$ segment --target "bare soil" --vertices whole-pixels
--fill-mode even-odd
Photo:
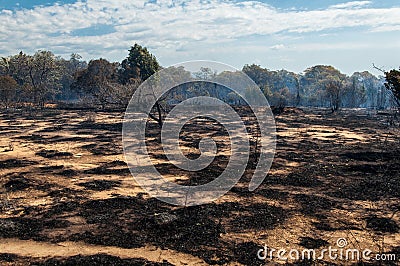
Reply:
[[[400,257],[400,130],[388,126],[384,117],[362,110],[347,110],[334,114],[321,109],[300,109],[290,108],[276,117],[277,131],[277,148],[273,165],[264,182],[255,192],[249,192],[247,186],[257,159],[257,155],[248,163],[246,172],[238,184],[223,197],[212,203],[194,207],[175,207],[149,197],[137,184],[125,164],[121,141],[122,113],[112,112],[67,111],[54,109],[33,112],[9,112],[0,114],[0,265],[258,265],[284,263],[288,265],[378,265],[380,262],[335,261],[328,258],[313,261],[297,260],[279,261],[276,257],[262,261],[257,258],[256,252],[265,245],[277,249],[323,249],[329,246],[336,247],[337,238],[347,239],[347,248],[369,249],[376,253],[393,253]],[[159,146],[157,124],[149,123],[147,142],[155,164],[160,173],[180,184],[191,185],[209,182],[223,171],[229,159],[227,136],[217,125],[211,124],[205,129],[196,121],[192,121],[181,136],[181,143],[185,154],[190,158],[198,156],[197,141],[207,133],[218,142],[218,156],[210,166],[196,173],[181,172],[167,161]],[[394,262],[386,262],[381,265],[399,265]],[[248,119],[249,131],[255,128]]]

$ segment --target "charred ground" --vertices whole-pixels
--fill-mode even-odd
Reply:
[[[248,192],[247,185],[258,156],[251,157],[246,172],[238,184],[227,194],[216,202],[196,207],[174,207],[148,197],[134,181],[124,161],[121,141],[122,113],[78,111],[46,110],[33,113],[19,112],[1,114],[0,169],[1,200],[0,231],[0,264],[71,265],[105,265],[235,264],[256,265],[266,263],[257,259],[256,252],[265,244],[275,248],[310,248],[321,249],[329,245],[334,246],[338,238],[346,238],[350,248],[368,248],[376,252],[399,253],[400,247],[400,148],[399,131],[387,125],[386,118],[363,110],[345,110],[335,114],[321,109],[294,109],[287,109],[276,118],[277,130],[277,152],[271,169],[261,187],[254,192]],[[211,166],[199,173],[183,174],[167,162],[158,145],[156,124],[149,124],[149,149],[158,170],[178,183],[191,185],[208,182],[222,172],[229,158],[226,152],[226,134],[213,134],[220,141],[219,154]],[[187,149],[187,156],[195,158],[198,154],[196,142],[204,130],[194,121],[181,136],[181,145]],[[298,265],[311,265],[309,261],[289,262]],[[328,260],[317,262],[328,265]]]

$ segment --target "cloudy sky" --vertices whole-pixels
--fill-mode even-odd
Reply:
[[[258,1],[238,0],[74,0],[57,1],[41,0],[0,0],[0,57],[15,54],[22,50],[28,54],[40,49],[52,50],[55,54],[68,58],[71,53],[79,53],[86,60],[102,57],[112,61],[120,61],[126,57],[130,47],[136,42],[147,47],[158,59],[162,65],[166,66],[188,60],[210,60],[219,61],[240,68],[245,64],[255,63],[270,69],[287,69],[298,73],[310,66],[318,64],[327,64],[335,66],[345,73],[367,70],[379,75],[372,68],[372,63],[387,69],[400,67],[400,2],[396,0],[351,1],[325,0],[262,0]]]

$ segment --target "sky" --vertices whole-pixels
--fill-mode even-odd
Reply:
[[[167,66],[190,60],[207,60],[218,61],[240,69],[246,64],[257,64],[272,70],[285,69],[299,73],[311,66],[320,64],[332,65],[347,74],[366,70],[376,74],[381,74],[372,68],[372,63],[384,69],[400,68],[400,2],[396,0],[349,1],[329,0],[198,0],[75,0],[52,1],[47,0],[0,0],[0,57],[16,54],[20,51],[31,54],[38,50],[49,50],[62,57],[69,58],[71,53],[78,53],[86,60],[101,58],[121,62],[128,54],[129,49],[135,42],[147,47],[155,55],[162,66]]]

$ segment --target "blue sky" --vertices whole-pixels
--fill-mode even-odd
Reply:
[[[215,60],[240,68],[245,64],[255,63],[270,69],[287,69],[298,73],[310,66],[318,64],[330,64],[348,74],[357,71],[367,70],[377,74],[372,68],[372,63],[387,69],[400,67],[400,2],[391,0],[387,1],[285,0],[240,1],[236,0],[135,0],[124,1],[118,0],[53,1],[31,0],[10,1],[0,0],[0,57],[15,54],[22,50],[28,54],[40,49],[48,49],[61,56],[68,58],[71,53],[79,53],[86,60],[102,57],[112,61],[120,61],[127,56],[127,50],[136,42],[146,46],[155,54],[162,65],[166,66],[188,60]]]

